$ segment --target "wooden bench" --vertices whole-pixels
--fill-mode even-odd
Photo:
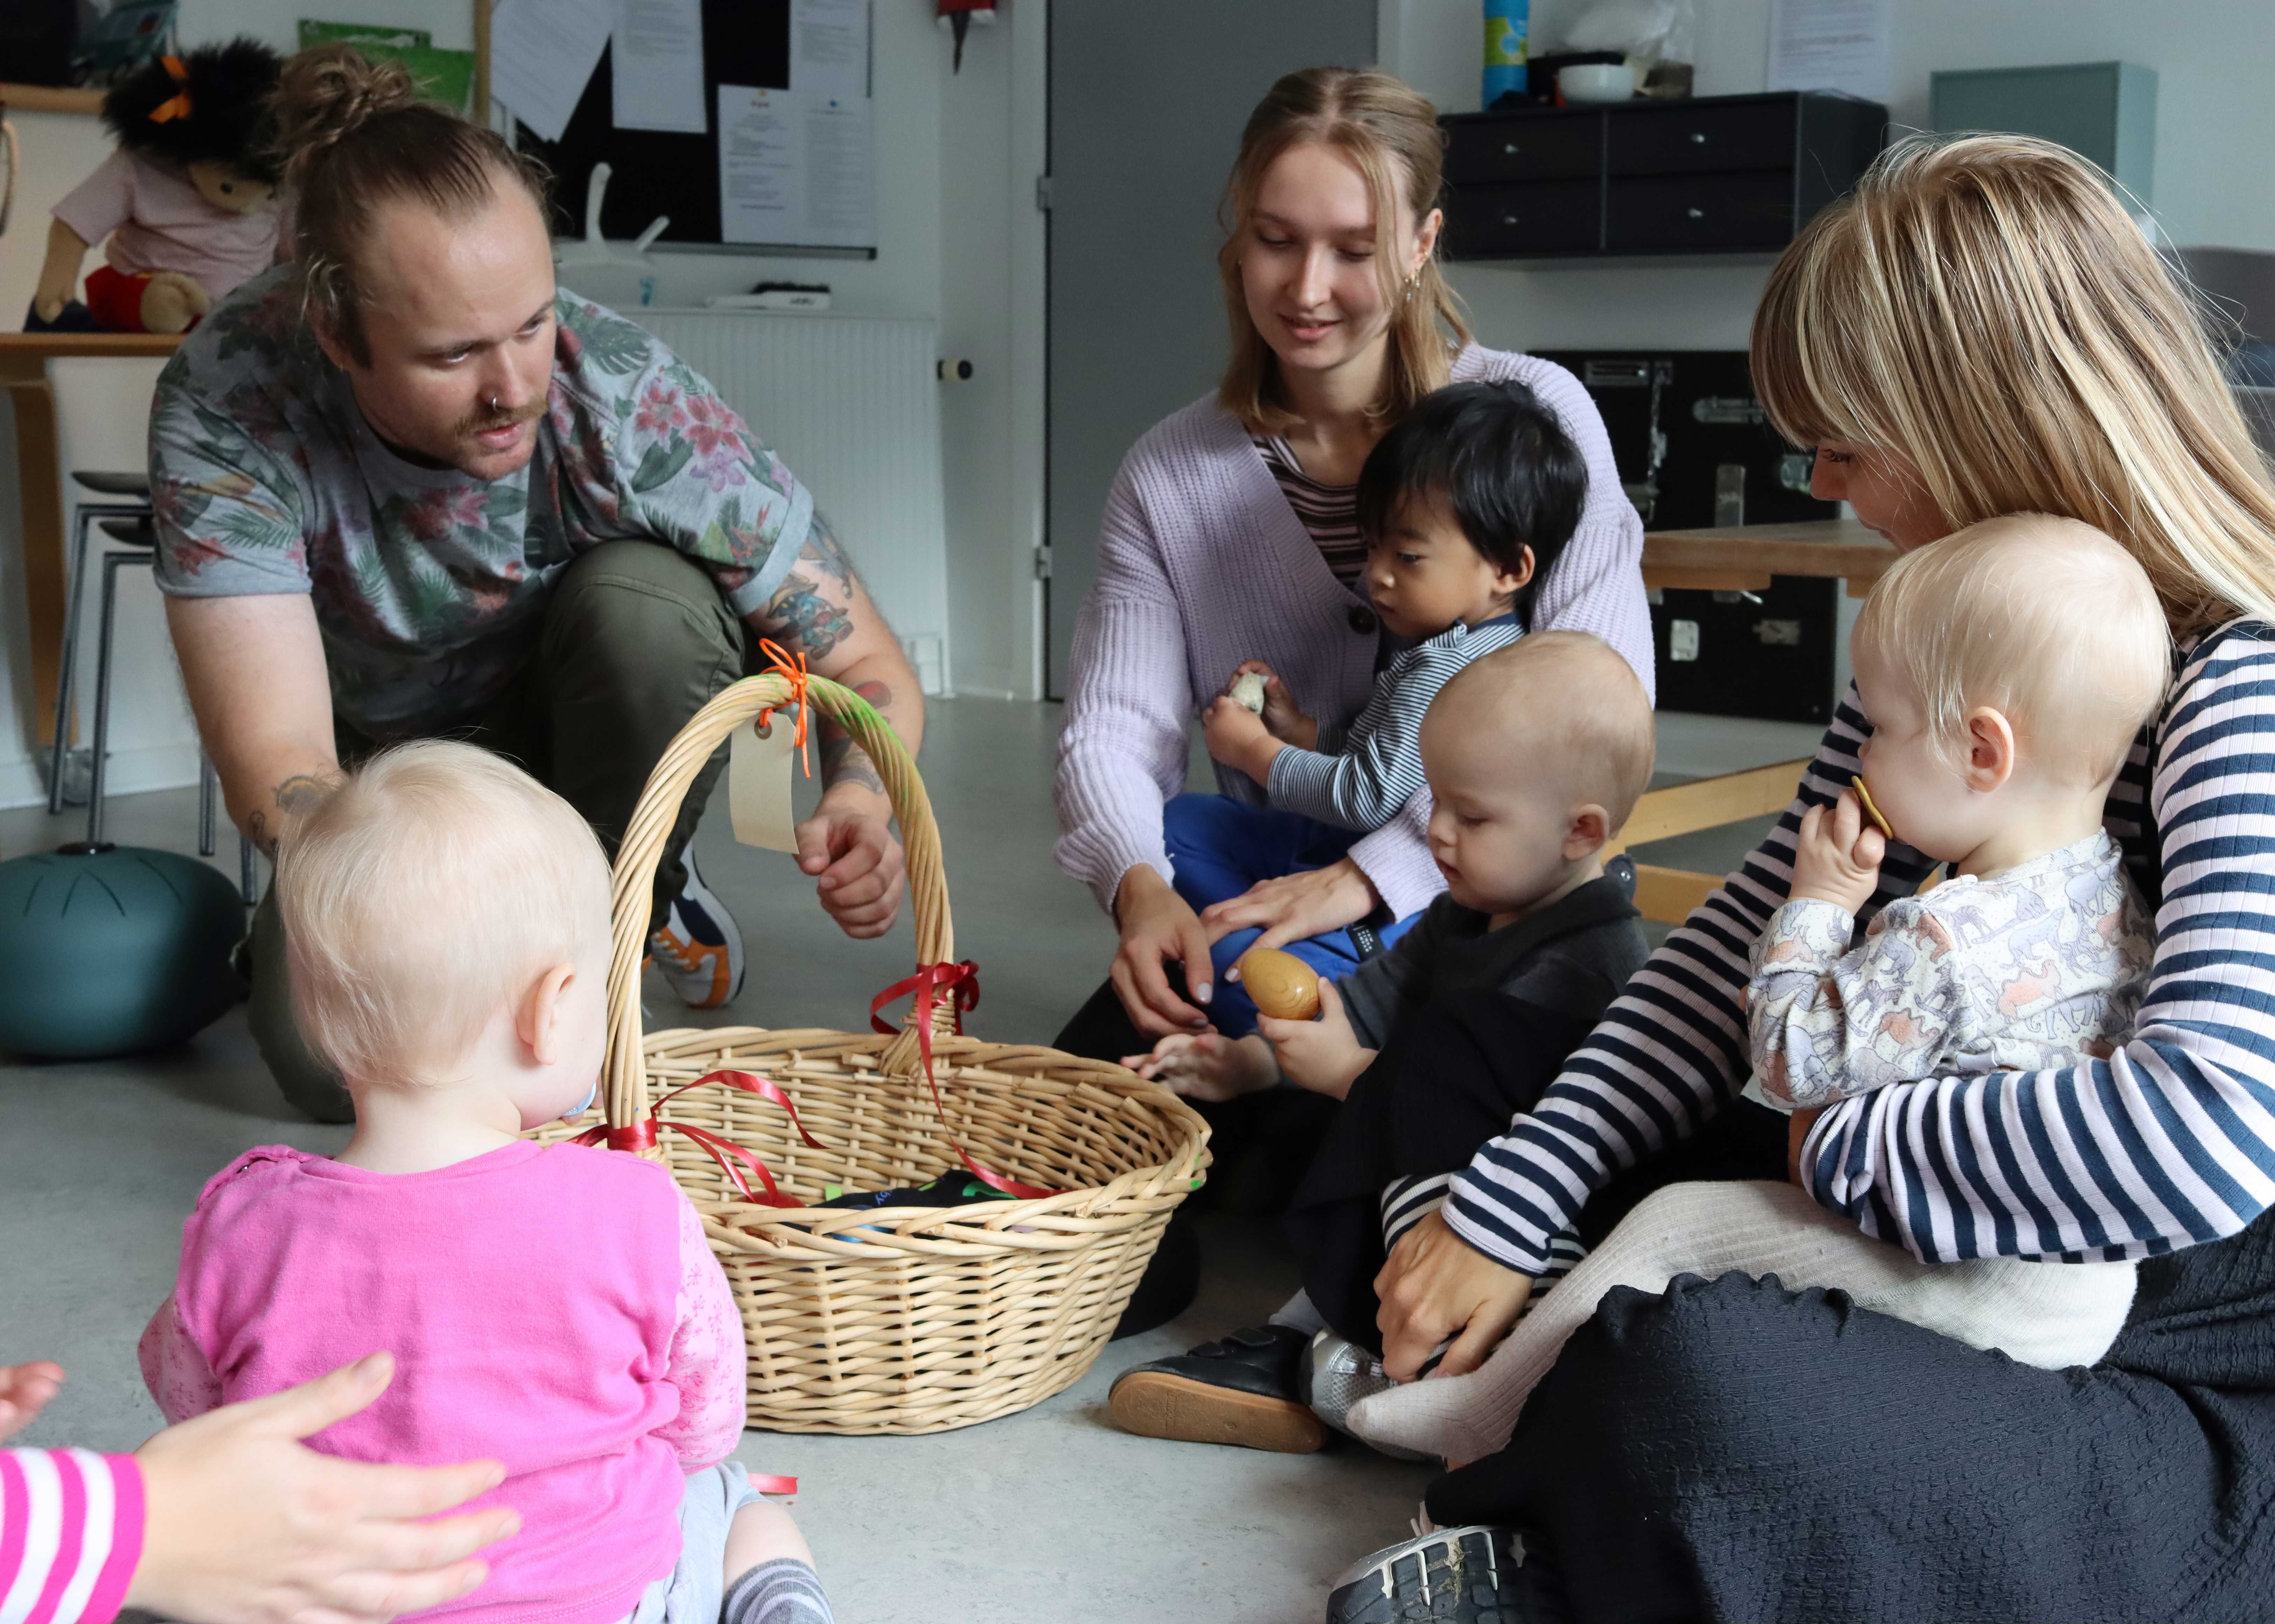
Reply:
[[[1844,579],[1848,596],[1863,597],[1898,555],[1893,545],[1855,520],[1833,520],[1795,524],[1732,526],[1646,533],[1641,566],[1645,587],[1754,592],[1766,587],[1774,575]],[[1806,758],[1674,785],[1644,794],[1618,839],[1605,849],[1607,857],[1634,846],[1781,812],[1793,799]],[[1679,924],[1720,885],[1725,876],[1637,864],[1636,904],[1647,919]]]

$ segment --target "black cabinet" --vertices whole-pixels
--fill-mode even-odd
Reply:
[[[1821,93],[1778,94],[1450,116],[1441,120],[1447,134],[1446,253],[1457,260],[1768,252],[1781,248],[1807,221],[1854,183],[1886,144],[1886,112],[1879,104]]]

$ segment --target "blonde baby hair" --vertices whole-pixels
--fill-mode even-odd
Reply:
[[[2023,757],[2060,781],[2090,787],[2114,777],[2142,724],[2158,710],[2170,681],[2172,643],[2162,606],[2142,565],[2112,538],[2075,519],[2028,513],[1984,521],[1903,556],[1875,584],[1854,629],[1857,657],[1876,661],[1919,701],[1931,739],[1946,760],[1961,759],[1969,712],[1984,706],[2001,711],[2017,731]]]
[[[1999,134],[1908,139],[1887,149],[1848,198],[1818,214],[1782,255],[1757,311],[1752,336],[1752,376],[1775,427],[1797,445],[1838,441],[1900,456],[1916,467],[1926,495],[1953,530],[2006,513],[2043,512],[2081,520],[2118,540],[2147,570],[2178,635],[2203,631],[2241,614],[2275,618],[2275,489],[2218,369],[2198,305],[2128,215],[2112,182],[2076,154],[2040,139]]]
[[[298,1023],[311,1046],[351,1084],[406,1086],[459,1061],[490,1020],[555,963],[593,964],[607,951],[610,907],[609,868],[593,833],[569,804],[503,757],[463,743],[425,740],[375,754],[291,826],[280,849],[276,883]]]
[[[1603,639],[1585,631],[1566,630],[1535,632],[1477,660],[1456,673],[1432,703],[1432,715],[1442,706],[1465,727],[1493,729],[1499,747],[1522,752],[1542,770],[1562,773],[1576,802],[1591,802],[1606,809],[1609,835],[1617,835],[1650,783],[1655,759],[1655,730],[1651,701],[1629,661]]]

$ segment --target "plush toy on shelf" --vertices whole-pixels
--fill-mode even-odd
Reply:
[[[269,102],[282,68],[279,54],[254,40],[242,39],[162,58],[112,87],[103,100],[103,117],[119,147],[99,169],[55,207],[46,259],[26,326],[27,331],[60,330],[179,333],[191,328],[220,298],[275,261],[278,230],[275,203],[280,172],[270,147],[273,123]],[[87,250],[108,238],[105,261],[88,275],[84,305],[72,298]]]

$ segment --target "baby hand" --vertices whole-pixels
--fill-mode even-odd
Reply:
[[[1262,721],[1266,731],[1274,737],[1304,749],[1316,748],[1317,725],[1314,720],[1302,712],[1285,684],[1267,664],[1259,661],[1246,661],[1237,668],[1236,676],[1253,676],[1264,678]]]
[[[66,1374],[60,1365],[46,1360],[13,1366],[0,1366],[0,1441],[4,1441],[28,1427],[61,1387]]]
[[[1876,892],[1887,841],[1865,818],[1854,789],[1844,789],[1832,807],[1812,807],[1803,815],[1798,838],[1792,898],[1827,901],[1853,914],[1860,910]]]
[[[1281,1075],[1299,1086],[1340,1099],[1375,1057],[1376,1051],[1360,1046],[1334,985],[1324,977],[1319,985],[1320,1012],[1313,1020],[1286,1020],[1258,1015],[1258,1030],[1271,1045]]]
[[[1271,759],[1282,746],[1267,730],[1262,720],[1228,695],[1215,699],[1203,715],[1207,746],[1212,758],[1244,773],[1261,784],[1268,782]]]
[[[1145,1078],[1160,1081],[1179,1095],[1218,1104],[1273,1085],[1278,1075],[1269,1049],[1261,1039],[1251,1037],[1235,1040],[1212,1031],[1197,1034],[1174,1033],[1161,1039],[1149,1054],[1125,1056],[1122,1063]]]

